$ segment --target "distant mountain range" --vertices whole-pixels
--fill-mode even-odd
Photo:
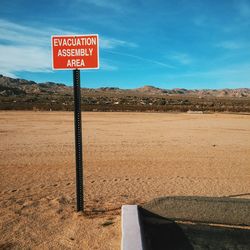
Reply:
[[[101,93],[120,94],[135,95],[156,96],[169,96],[173,95],[184,96],[192,96],[201,98],[210,97],[226,97],[243,98],[250,97],[250,88],[224,89],[216,89],[212,90],[208,89],[196,90],[191,90],[180,88],[170,89],[163,89],[152,86],[147,86],[141,87],[142,88],[128,89],[123,89],[111,87],[105,87],[93,89],[89,88],[83,88],[83,93],[96,93],[103,94]],[[41,95],[47,94],[64,95],[72,95],[72,87],[64,84],[57,83],[51,82],[39,83],[22,79],[16,79],[0,75],[0,96],[10,97],[11,96],[23,96],[32,94]]]
[[[250,95],[250,88],[227,89],[218,89],[220,90],[215,89],[209,90],[211,89],[191,90],[186,89],[182,88],[180,88],[170,89],[172,90],[157,88],[153,86],[145,86],[140,88],[134,89],[134,91],[142,93],[156,94],[177,95],[189,95],[203,97],[211,96],[216,97],[225,97],[223,96],[230,97],[249,97]]]
[[[171,90],[158,88],[151,86],[144,86],[144,87],[132,89],[122,89],[113,87],[91,88],[82,88],[81,95],[81,106],[83,111],[117,111],[121,112],[125,111],[142,112],[217,112],[239,112],[250,113],[250,88],[211,90],[202,90],[172,89]],[[74,106],[73,87],[58,83],[51,82],[39,83],[22,79],[16,79],[0,75],[0,110],[59,110],[70,111],[74,110]]]

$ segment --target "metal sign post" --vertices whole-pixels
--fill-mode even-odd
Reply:
[[[99,69],[99,38],[97,34],[90,34],[88,35],[55,35],[51,37],[52,59],[52,68],[55,70],[73,70],[74,94],[74,111],[75,133],[75,146],[76,168],[76,191],[77,207],[77,211],[84,211],[84,201],[83,178],[83,166],[82,143],[81,113],[81,99],[80,76],[80,69]]]
[[[74,94],[74,112],[75,134],[75,146],[76,168],[76,191],[77,207],[77,211],[84,211],[84,207],[83,186],[83,172],[82,151],[82,136],[81,115],[81,98],[80,77],[80,70],[76,69],[73,72]]]

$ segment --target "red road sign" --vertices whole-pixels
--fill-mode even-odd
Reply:
[[[65,69],[95,69],[99,68],[99,40],[97,34],[91,34],[89,35],[74,35],[56,36],[52,36],[52,68],[56,70]]]

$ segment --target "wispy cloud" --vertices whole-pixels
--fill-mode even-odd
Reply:
[[[177,52],[173,53],[167,56],[167,58],[172,60],[183,65],[188,65],[192,63],[193,61],[193,60],[190,55],[186,54],[188,53],[182,53]]]
[[[195,25],[201,27],[207,24],[207,17],[203,15],[198,15],[200,16],[195,16],[193,19],[194,26]]]
[[[112,38],[110,39],[103,37],[101,38],[100,39],[100,47],[106,49],[113,49],[119,47],[138,47],[138,45],[134,43],[122,40],[114,39]]]
[[[44,45],[46,42],[46,33],[37,29],[32,28],[13,23],[6,20],[0,19],[0,40],[5,41],[7,41],[16,44],[31,44]]]
[[[8,21],[9,20],[0,19],[0,42],[1,44],[1,40],[6,41],[13,44],[24,45],[49,46],[50,40],[51,35],[54,34],[60,35],[61,34],[71,34],[75,32],[73,32],[68,31],[50,27],[45,29],[37,28],[32,27],[18,24]]]
[[[6,20],[0,19],[0,55],[1,53],[0,62],[0,72],[5,75],[12,76],[16,75],[16,72],[24,71],[33,72],[47,72],[51,69],[50,52],[49,45],[51,30],[43,30],[17,24]]]
[[[118,0],[120,1],[114,0],[76,0],[75,3],[78,6],[83,6],[87,4],[89,4],[98,8],[104,9],[106,10],[110,10],[118,12],[122,12],[127,11],[128,7],[129,4],[127,0]]]
[[[50,58],[49,51],[40,47],[26,46],[0,45],[0,52],[1,56],[0,59],[0,73],[7,75],[15,75],[15,72],[23,71],[34,72],[49,72],[51,68]]]
[[[156,65],[163,67],[172,69],[175,68],[174,66],[163,62],[151,59],[144,57],[138,56],[133,54],[125,53],[114,51],[109,51],[107,52],[113,54],[118,55],[124,57],[124,56],[127,57],[133,58],[141,61]]]
[[[76,34],[76,32],[72,32],[68,30],[63,30],[49,27],[45,29],[31,27],[14,23],[0,18],[0,73],[11,76],[16,75],[19,71],[36,72],[47,72],[51,70],[50,36],[56,34],[58,35],[63,34]],[[110,50],[121,47],[136,47],[137,45],[133,43],[113,38],[104,37],[100,37],[100,47],[107,50]],[[117,70],[117,67],[104,61],[101,69],[106,70]]]
[[[240,15],[242,16],[240,17],[246,18],[250,18],[250,5],[249,1],[243,0],[237,0],[236,3],[236,5]]]
[[[116,11],[124,11],[124,10],[126,6],[127,1],[125,0],[118,0],[120,1],[114,0],[77,0],[78,5],[79,3],[84,4],[88,3],[97,7],[106,9],[110,9]]]
[[[172,75],[168,74],[165,79],[166,80],[170,81],[177,80],[183,80],[187,82],[190,79],[197,82],[197,79],[201,84],[205,82],[222,83],[224,84],[230,82],[234,82],[234,84],[239,83],[244,84],[245,87],[250,87],[250,81],[249,76],[250,68],[250,64],[246,63],[247,64],[240,64],[232,65],[228,67],[223,67],[214,69],[210,69],[202,71],[196,71]]]
[[[106,60],[102,60],[100,67],[100,69],[107,71],[114,71],[118,70],[118,67],[114,65],[109,63],[109,62],[104,61]]]
[[[249,72],[250,68],[250,65],[247,65],[247,67],[231,69],[224,68],[226,69],[220,69],[204,71],[195,72],[183,74],[180,75],[183,77],[195,77],[193,76],[202,77],[214,77],[227,76],[229,79],[231,75],[236,75]]]
[[[243,49],[248,47],[249,46],[245,43],[241,41],[227,40],[229,41],[223,41],[216,44],[215,46],[221,48],[230,50]]]

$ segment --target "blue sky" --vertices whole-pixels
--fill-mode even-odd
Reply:
[[[28,0],[1,0],[0,17],[0,74],[42,82],[51,81],[72,85],[72,71],[52,71],[51,66],[51,35],[82,34],[98,33],[100,37],[100,70],[93,70],[81,71],[81,81],[83,87],[94,87],[113,86],[123,88],[134,88],[146,85],[152,85],[166,89],[177,88],[199,89],[204,88],[229,88],[250,87],[250,0],[140,0],[47,0],[34,1]]]

